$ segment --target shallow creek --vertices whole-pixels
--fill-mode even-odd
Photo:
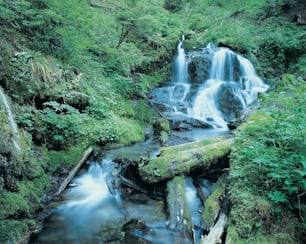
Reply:
[[[60,200],[52,203],[53,208],[50,215],[45,219],[44,226],[40,233],[33,235],[29,243],[146,243],[195,243],[192,239],[179,230],[170,226],[166,200],[165,183],[150,185],[138,182],[132,169],[126,170],[126,176],[131,175],[131,180],[135,185],[139,184],[139,191],[134,186],[130,187],[120,181],[120,175],[125,164],[122,159],[126,158],[155,157],[159,152],[159,144],[150,140],[127,147],[101,152],[101,158],[91,159],[87,164],[87,169],[83,169],[73,180],[61,196]],[[198,241],[202,232],[200,214],[204,209],[191,177],[185,177],[185,187],[188,205],[192,218],[192,224],[196,227],[195,234]],[[171,143],[176,145],[178,141],[192,141],[229,133],[224,131],[202,130],[196,133],[176,132]],[[214,183],[202,178],[196,178],[206,198],[211,193],[214,187]]]

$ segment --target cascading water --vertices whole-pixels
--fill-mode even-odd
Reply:
[[[1,87],[0,88],[0,96],[3,106],[3,108],[6,113],[8,123],[12,131],[12,136],[13,134],[12,141],[14,146],[17,151],[20,152],[21,150],[20,146],[19,145],[19,140],[20,138],[17,125],[14,119],[14,117],[12,111],[5,94],[4,93]],[[1,106],[1,101],[0,104]]]
[[[179,43],[177,48],[178,54],[175,60],[174,65],[174,71],[175,69],[173,80],[174,85],[171,90],[170,98],[172,102],[176,102],[183,103],[185,100],[190,88],[188,73],[188,63],[187,63],[185,50],[182,47],[184,40],[184,36],[182,36],[182,40]],[[174,107],[175,111],[179,111],[175,105]]]
[[[236,111],[244,108],[254,101],[257,97],[258,93],[266,91],[268,87],[256,74],[251,62],[241,56],[226,48],[216,48],[211,42],[200,52],[192,52],[187,55],[183,47],[184,38],[179,42],[178,49],[178,54],[175,60],[175,64],[173,78],[170,87],[156,88],[152,93],[152,101],[170,122],[173,129],[184,130],[190,130],[198,127],[205,128],[212,128],[216,129],[227,130],[227,123],[234,118]],[[203,69],[208,70],[208,77],[203,76]],[[189,74],[189,65],[192,69],[192,78]],[[204,63],[205,67],[201,64]]]
[[[184,42],[184,36],[182,36],[182,40],[179,43],[177,47],[177,55],[174,61],[172,79],[169,87],[160,88],[158,92],[162,93],[167,102],[166,106],[169,113],[185,113],[188,107],[187,100],[191,85],[189,81],[188,68],[188,62],[184,48],[182,47]]]
[[[92,162],[86,172],[74,179],[65,193],[66,202],[62,205],[54,210],[54,212],[49,218],[48,223],[37,238],[33,238],[32,243],[48,243],[61,241],[63,243],[80,243],[81,239],[83,244],[92,241],[103,242],[106,240],[100,238],[108,236],[100,234],[106,231],[116,231],[117,227],[113,230],[108,223],[119,223],[125,218],[121,208],[121,199],[120,195],[116,190],[110,189],[113,185],[107,180],[111,180],[110,176],[115,166],[111,159],[104,159],[102,163]]]
[[[268,88],[256,74],[252,64],[248,60],[226,48],[219,48],[214,52],[209,79],[204,82],[194,100],[193,106],[189,109],[189,115],[197,118],[211,124],[215,127],[226,127],[229,120],[233,118],[235,110],[240,110],[244,108],[257,98],[258,93],[266,91]]]

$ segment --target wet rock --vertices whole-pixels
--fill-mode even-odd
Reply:
[[[16,177],[18,177],[19,173],[17,169],[15,168],[14,161],[12,161],[6,157],[0,154],[0,176],[3,180],[3,186],[9,191],[15,192],[18,191],[18,188],[16,184]]]
[[[236,111],[243,109],[243,105],[240,100],[238,96],[235,95],[235,89],[238,89],[232,84],[222,84],[219,90],[217,95],[218,99],[218,107],[220,111],[224,114],[226,122],[234,118],[235,112]]]
[[[148,244],[153,243],[143,238],[142,239],[142,235],[148,234],[150,230],[147,227],[143,221],[133,219],[127,223],[123,226],[123,228],[125,231],[125,239],[124,237],[125,243],[131,243]]]
[[[247,120],[247,119],[250,115],[252,112],[252,108],[248,107],[240,111],[238,109],[235,113],[235,117],[230,121],[229,120],[228,127],[231,131],[232,130],[236,129],[240,124]]]
[[[207,54],[197,55],[195,56],[191,55],[191,63],[190,61],[188,68],[190,69],[188,70],[192,81],[195,83],[199,84],[208,79],[209,78],[211,63],[213,55],[214,54]]]
[[[213,127],[209,124],[205,122],[189,116],[187,114],[179,113],[166,113],[165,115],[169,121],[171,129],[176,130],[190,130],[194,128],[210,128]]]

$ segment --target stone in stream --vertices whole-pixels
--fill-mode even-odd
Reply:
[[[205,122],[187,115],[188,114],[180,113],[165,113],[166,116],[169,121],[171,129],[176,130],[191,130],[195,128],[212,128],[211,124]]]

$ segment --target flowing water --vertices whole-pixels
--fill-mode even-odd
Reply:
[[[130,147],[107,151],[101,161],[90,162],[88,169],[75,178],[63,194],[63,199],[46,220],[43,229],[39,234],[32,237],[30,243],[189,243],[199,243],[202,232],[202,226],[200,213],[205,210],[199,194],[199,188],[206,199],[214,188],[214,183],[202,178],[185,177],[185,188],[188,206],[191,215],[194,232],[193,241],[178,230],[170,228],[167,213],[167,207],[165,201],[165,196],[158,196],[159,189],[142,190],[129,192],[128,188],[119,187],[118,178],[125,165],[114,162],[119,158],[138,159],[142,156],[155,157],[159,152],[159,145],[151,141],[147,141]],[[252,64],[246,59],[225,48],[217,48],[211,43],[200,52],[187,54],[183,48],[184,38],[182,38],[177,48],[178,54],[174,62],[174,73],[168,87],[160,87],[152,91],[152,101],[172,124],[172,135],[192,141],[228,133],[227,123],[232,117],[235,110],[243,109],[256,99],[259,92],[264,92],[268,87],[256,74]],[[191,77],[188,70],[191,65],[195,64],[194,57],[209,64],[207,77],[199,78],[200,82],[195,83]],[[136,172],[130,172],[133,176]]]
[[[201,86],[188,113],[192,116],[208,122],[213,122],[213,127],[226,127],[227,121],[228,113],[234,113],[233,109],[222,107],[220,97],[228,101],[221,101],[224,103],[226,102],[235,104],[235,109],[240,110],[244,108],[256,99],[259,92],[264,92],[269,88],[256,74],[252,64],[248,60],[226,48],[221,48],[214,52],[209,79],[205,81]],[[225,91],[230,94],[226,96],[222,96],[222,91]]]
[[[184,130],[190,130],[197,127],[227,130],[227,123],[235,117],[235,112],[244,108],[253,102],[257,97],[259,92],[265,92],[269,87],[257,76],[253,66],[250,61],[243,57],[226,48],[216,48],[211,42],[200,52],[186,54],[182,47],[183,41],[178,44],[178,54],[174,62],[175,80],[170,83],[171,86],[154,89],[151,94],[152,101],[160,111],[175,125],[173,129]],[[209,71],[208,77],[202,77],[199,75],[195,79],[200,79],[200,83],[194,82],[190,77],[188,66],[195,67],[195,74],[200,74],[203,67],[196,64],[200,61],[205,63],[206,67]],[[177,126],[178,122],[184,126]],[[176,71],[180,66],[180,72]]]
[[[22,151],[19,145],[19,134],[17,125],[14,119],[14,117],[12,111],[5,94],[4,93],[1,87],[0,88],[0,97],[1,101],[0,106],[2,103],[3,107],[4,111],[5,111],[8,122],[9,125],[12,131],[12,141],[15,148],[18,152]]]

